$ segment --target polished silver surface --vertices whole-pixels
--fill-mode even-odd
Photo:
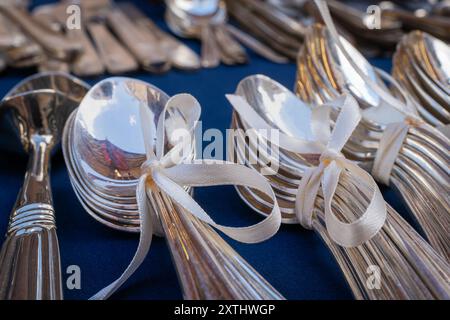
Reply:
[[[216,0],[199,1],[183,0],[167,0],[166,20],[172,31],[182,36],[195,37],[200,39],[202,43],[201,65],[206,68],[216,67],[220,62],[220,56],[219,47],[213,32],[213,20],[223,13],[220,8],[220,1]]]
[[[388,216],[385,224],[379,234],[366,243],[354,248],[344,248],[337,245],[330,239],[325,227],[322,195],[320,191],[315,203],[313,228],[321,236],[340,266],[356,298],[361,299],[446,299],[450,294],[450,288],[445,280],[450,274],[450,265],[431,248],[398,214],[388,205]],[[303,100],[293,101],[294,94],[268,77],[257,75],[242,79],[235,93],[242,96],[273,128],[278,128],[288,135],[308,139],[310,132],[310,116],[305,109],[313,106]],[[280,148],[279,155],[279,163],[280,167],[275,176],[265,176],[275,191],[284,223],[295,223],[294,203],[299,182],[306,168],[317,164],[318,157],[313,155],[296,155]],[[366,207],[371,192],[370,187],[348,172],[344,172],[341,177],[332,206],[335,213],[345,221],[352,221],[360,215]],[[261,153],[256,154],[255,150],[260,150],[261,146],[255,146],[243,136],[238,135],[230,144],[234,154],[229,153],[229,159],[259,171],[263,165],[267,165],[267,161],[261,158]],[[238,193],[246,203],[259,213],[266,215],[271,211],[270,199],[253,190],[237,186]],[[382,276],[383,280],[380,290],[367,290],[365,269],[370,265],[383,265]],[[248,130],[248,125],[234,112],[231,128]],[[297,127],[292,123],[293,119],[298,121]]]
[[[139,231],[139,216],[135,196],[137,180],[141,173],[141,166],[146,159],[141,130],[140,107],[148,107],[152,118],[151,130],[156,130],[156,124],[169,97],[163,91],[144,82],[127,78],[110,78],[99,83],[91,89],[67,123],[63,138],[63,150],[72,185],[81,203],[88,213],[98,221],[112,228],[125,231]],[[208,225],[202,222],[171,201],[170,197],[153,185],[149,185],[147,195],[153,211],[154,223],[166,238],[177,270],[185,299],[282,299],[283,297],[273,288]],[[180,108],[172,107],[166,114],[166,151],[172,148],[171,132],[182,127],[193,131],[195,124],[194,120]],[[194,149],[187,159],[192,159],[195,153]]]
[[[230,31],[226,24],[227,18],[227,8],[224,1],[212,0],[203,1],[167,0],[166,21],[172,31],[180,36],[200,39],[202,43],[202,66],[206,68],[218,66],[220,62],[229,65],[242,64],[247,62],[248,58],[245,50]],[[252,46],[260,51],[261,46],[256,45],[254,41],[250,41]]]
[[[416,102],[418,111],[422,118],[431,125],[438,128],[442,128],[450,123],[450,85],[448,81],[450,73],[450,47],[446,44],[430,35],[420,31],[413,31],[403,37],[397,48],[396,52],[393,59],[393,66],[392,75],[408,92]]]
[[[404,121],[406,115],[387,103],[355,73],[351,64],[339,55],[335,40],[331,38],[326,28],[318,25],[310,29],[305,39],[305,44],[298,57],[298,69],[296,91],[299,96],[313,105],[328,101],[347,90],[357,99],[363,112],[363,119],[344,148],[346,156],[359,162],[361,166],[370,171],[377,151],[382,133],[387,124]],[[448,209],[450,205],[446,190],[450,187],[448,163],[450,159],[447,151],[450,147],[450,141],[437,129],[425,125],[410,129],[393,167],[390,182],[401,194],[432,245],[445,259],[449,262],[450,242],[448,227],[450,223],[450,215]],[[405,107],[408,100],[412,107],[419,106],[419,114],[423,115],[420,105],[412,99],[407,90],[397,85],[385,86],[373,67],[347,42],[343,41],[343,45],[356,65],[378,85],[385,95],[389,95],[402,102]],[[421,56],[426,65],[427,59],[420,50],[415,52]],[[401,67],[400,72],[409,81],[405,68]],[[416,196],[419,189],[421,191],[420,196]]]
[[[53,148],[59,143],[67,117],[78,105],[87,90],[87,85],[66,74],[60,73],[42,73],[26,79],[14,87],[2,100],[0,106],[0,115],[4,121],[8,122],[21,142],[23,149],[30,155],[23,186],[20,191],[11,214],[5,241],[0,252],[0,299],[40,300],[47,299],[62,299],[63,295],[59,252],[49,174],[50,155]]]

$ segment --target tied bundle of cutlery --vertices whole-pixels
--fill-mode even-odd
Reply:
[[[322,0],[327,3],[340,33],[367,56],[373,57],[393,52],[405,31],[417,29],[425,31],[446,41],[450,40],[450,21],[448,13],[450,6],[449,0],[437,1],[359,1],[349,0],[345,1],[329,0]],[[242,28],[259,40],[284,57],[295,60],[297,52],[301,45],[305,32],[306,27],[322,20],[313,0],[227,0],[226,2],[231,16],[238,24]]]
[[[448,125],[450,124],[450,46],[444,42],[428,34],[421,31],[415,31],[405,35],[397,47],[393,60],[392,76],[401,84],[416,101],[417,109],[420,115],[427,123],[438,128],[443,128],[449,137]]]
[[[202,45],[201,54],[201,65],[206,68],[212,68],[218,66],[221,62],[227,65],[243,64],[249,60],[247,54],[241,43],[263,57],[271,61],[278,63],[284,63],[289,62],[284,56],[273,50],[265,42],[255,38],[228,23],[228,9],[232,10],[236,5],[241,6],[236,1],[226,2],[222,0],[188,1],[182,0],[165,0],[167,7],[165,17],[167,23],[170,29],[176,34],[181,37],[199,39]]]
[[[304,19],[293,18],[280,10],[279,4],[272,4],[266,1],[252,0],[227,0],[226,3],[230,13],[231,17],[237,21],[240,27],[270,48],[277,54],[286,59],[294,60],[301,45],[304,36],[305,24],[310,23]]]
[[[324,6],[322,12],[327,21],[327,27],[316,25],[310,29],[305,39],[305,43],[299,55],[296,91],[301,99],[313,105],[331,101],[344,92],[352,94],[358,102],[363,113],[363,119],[352,135],[343,150],[347,157],[358,162],[381,183],[394,186],[402,196],[433,248],[450,262],[450,219],[448,190],[450,186],[449,169],[450,158],[448,152],[450,145],[449,138],[437,128],[432,127],[421,118],[422,112],[417,112],[417,103],[405,89],[386,73],[372,66],[352,45],[336,32]],[[450,57],[436,55],[433,58],[442,62],[431,65],[434,71],[444,74],[448,72],[438,68],[447,68]],[[426,107],[419,102],[419,110]],[[404,72],[404,77],[408,77],[408,73]]]
[[[284,223],[298,223],[307,228],[312,229],[320,235],[340,266],[356,299],[449,299],[450,287],[446,280],[450,274],[450,266],[397,212],[384,202],[373,180],[353,162],[338,152],[353,129],[347,122],[358,116],[357,102],[350,97],[341,98],[328,105],[315,106],[299,98],[292,92],[270,78],[260,75],[244,78],[237,87],[235,95],[228,96],[234,110],[231,127],[237,130],[229,148],[229,159],[247,166],[259,172],[264,170],[267,178],[275,192]],[[237,191],[243,200],[256,211],[265,216],[272,206],[265,196],[249,188],[237,187]],[[342,107],[346,105],[336,123],[332,134],[327,129],[327,110]],[[376,291],[367,284],[367,271],[377,267],[382,277]],[[258,129],[279,130],[279,136],[265,135]],[[380,220],[374,219],[374,212],[380,213]],[[377,225],[367,237],[360,237]],[[367,228],[360,229],[367,222]]]
[[[172,137],[182,129],[190,133],[186,145],[191,147],[183,151],[181,162],[192,162],[195,155],[193,131],[199,116],[199,107],[195,99],[186,94],[170,97],[158,88],[144,82],[128,78],[109,78],[98,83],[88,92],[78,108],[70,117],[64,131],[62,145],[71,183],[79,200],[87,212],[100,223],[115,229],[131,232],[140,231],[140,244],[135,257],[125,273],[110,286],[99,292],[94,298],[99,299],[107,298],[137,269],[149,249],[152,233],[165,237],[171,252],[185,299],[284,299],[281,295],[264,279],[217,234],[211,226],[220,227],[209,218],[201,218],[188,211],[187,207],[192,208],[193,204],[183,206],[187,199],[173,201],[172,196],[158,186],[154,173],[158,171],[159,176],[165,175],[163,164],[173,160],[161,154],[175,155],[181,145]],[[231,236],[245,242],[258,242],[278,230],[279,222],[269,220],[265,222],[271,225],[269,235],[259,235],[255,238],[238,237],[236,230]],[[200,170],[189,175],[189,167],[175,174],[183,179],[202,179]],[[189,197],[190,187],[179,187],[178,194]],[[153,169],[147,173],[145,167],[154,164]],[[150,156],[154,147],[158,158]],[[172,163],[168,168],[176,169],[176,164]],[[148,142],[143,137],[143,133],[148,134]],[[214,173],[208,169],[208,177]],[[200,181],[192,184],[202,185]],[[271,189],[267,186],[265,193]]]
[[[164,73],[172,67],[183,70],[195,70],[200,68],[200,60],[197,54],[174,37],[160,29],[155,23],[131,3],[124,2],[117,4],[110,0],[90,1],[85,0],[81,1],[63,0],[56,3],[35,7],[32,12],[28,12],[25,5],[17,5],[15,1],[0,2],[0,70],[8,66],[16,68],[37,66],[40,71],[57,71],[70,72],[78,76],[91,76],[100,75],[105,72],[116,74],[134,71],[141,68],[152,73]]]

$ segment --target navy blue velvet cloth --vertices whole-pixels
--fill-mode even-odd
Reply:
[[[65,299],[86,299],[117,278],[126,267],[133,256],[138,242],[138,236],[112,230],[98,223],[87,214],[78,202],[71,187],[61,152],[57,152],[52,160],[51,180],[56,213],[64,282],[67,278],[66,270],[69,265],[78,265],[81,269],[81,290],[65,290]],[[288,299],[352,299],[352,294],[330,252],[314,232],[302,229],[299,225],[283,225],[277,235],[263,243],[251,245],[238,243],[224,236],[234,249],[242,256]],[[130,75],[148,82],[166,91],[169,95],[186,92],[195,96],[202,105],[203,128],[217,128],[224,131],[230,124],[231,108],[225,98],[225,93],[233,93],[239,81],[246,76],[259,73],[270,76],[289,88],[293,88],[296,73],[295,64],[280,65],[269,62],[250,52],[251,61],[248,65],[207,69],[192,74],[173,70],[163,75],[153,75],[143,72]],[[155,237],[148,256],[140,268],[112,298],[117,299],[181,299],[182,295],[165,241]],[[217,222],[237,226],[244,226],[258,222],[261,218],[242,202],[232,187],[197,188],[195,195],[196,200]],[[0,235],[5,233],[9,214],[21,185],[26,164],[26,156],[5,151],[7,142],[3,134],[0,147]],[[0,97],[4,96],[10,88],[34,70],[8,70],[0,75]],[[163,21],[164,8],[149,1],[135,1],[137,5],[156,21],[163,29],[167,29]],[[392,190],[384,188],[385,199],[409,220],[402,202]],[[371,61],[386,70],[390,69],[390,61],[383,59],[376,59]],[[185,41],[198,52],[199,44],[195,41]],[[101,78],[85,79],[91,84],[97,83]],[[35,5],[52,1],[34,1]]]

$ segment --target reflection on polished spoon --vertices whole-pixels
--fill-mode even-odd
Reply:
[[[112,228],[135,232],[136,225],[111,219],[107,221],[106,216],[113,216],[119,212],[118,208],[122,206],[121,200],[132,200],[136,206],[136,190],[141,171],[141,167],[146,160],[146,151],[140,126],[141,120],[140,107],[148,107],[151,126],[149,130],[155,132],[159,118],[169,98],[163,91],[142,81],[126,78],[109,78],[99,83],[90,90],[76,111],[73,121],[66,126],[63,141],[64,154],[67,165],[71,170],[77,161],[84,170],[85,181],[78,181],[80,176],[70,175],[73,186],[83,206],[96,219]],[[176,203],[154,184],[149,183],[147,194],[151,210],[157,214],[152,215],[152,220],[158,234],[166,237],[180,281],[184,298],[189,299],[284,299],[281,295],[219,236],[213,228],[192,215]],[[186,129],[191,133],[198,119],[177,105],[173,105],[167,109],[165,127],[168,138],[164,146],[165,151],[171,150],[175,143],[171,138],[175,130]],[[110,200],[104,197],[101,206],[80,188],[87,187],[94,189],[97,196],[114,195],[117,200]],[[120,279],[106,295],[100,294],[94,298],[106,298],[126,280]],[[130,215],[139,218],[139,213],[136,207],[130,210]],[[186,155],[188,160],[195,154],[192,149],[192,154]]]

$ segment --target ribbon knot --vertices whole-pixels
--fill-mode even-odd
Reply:
[[[340,152],[330,149],[326,149],[321,155],[319,159],[320,162],[324,164],[325,168],[326,167],[333,161],[344,160],[345,158],[345,156]]]
[[[160,168],[162,167],[162,163],[156,157],[152,157],[152,158],[146,160],[141,166],[141,173],[142,175],[146,174],[151,176],[153,174],[153,170],[156,168]]]
[[[410,127],[416,127],[424,125],[424,121],[418,115],[416,103],[399,83],[388,74],[380,69],[374,68],[377,74],[384,80],[391,83],[401,94],[404,98],[405,102],[401,101],[388,90],[366,75],[364,71],[357,64],[343,45],[333,22],[326,2],[321,0],[315,0],[315,2],[332,38],[336,43],[339,49],[357,73],[371,89],[380,97],[381,101],[380,105],[390,106],[391,111],[397,111],[404,116],[404,120],[400,122],[388,124],[383,133],[371,172],[375,179],[383,184],[388,185],[393,167]],[[449,129],[445,127],[437,128],[446,134]]]
[[[421,119],[417,117],[409,115],[405,117],[404,121],[408,126],[413,127],[418,127],[424,124],[425,122]]]

